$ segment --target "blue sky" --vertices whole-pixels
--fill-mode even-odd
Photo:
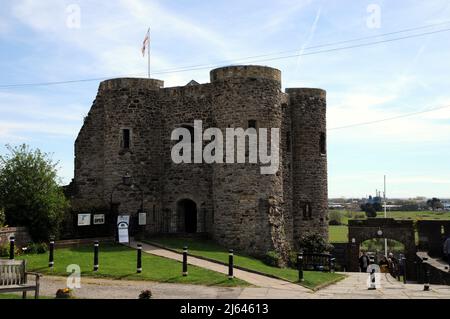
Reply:
[[[244,57],[295,50],[299,52],[308,47],[333,42],[384,34],[395,31],[450,21],[450,3],[446,0],[409,1],[303,0],[224,0],[208,1],[192,0],[156,1],[130,0],[124,1],[0,0],[0,145],[25,143],[53,154],[53,158],[60,161],[60,177],[67,184],[73,176],[73,143],[96,94],[99,81],[61,85],[6,88],[1,85],[121,76],[125,75],[146,76],[146,59],[140,55],[140,47],[148,25],[152,28],[152,68],[154,72],[201,64],[215,65],[219,61],[238,61]],[[450,31],[365,47],[260,63],[278,68],[283,71],[283,87],[320,87],[328,91],[328,125],[330,129],[450,105]],[[450,107],[435,111],[375,124],[329,131],[329,192],[332,197],[362,197],[382,188],[383,174],[388,175],[388,197],[437,196],[450,198]],[[183,85],[193,79],[202,82],[209,82],[209,69],[154,75],[166,82],[166,86]],[[379,28],[370,27],[370,4],[380,8]],[[402,36],[449,28],[449,24],[393,36]],[[370,41],[387,39],[382,37]]]

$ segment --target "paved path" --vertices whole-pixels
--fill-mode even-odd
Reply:
[[[431,291],[423,292],[423,285],[413,284],[406,285],[397,281],[388,274],[381,274],[381,287],[376,290],[369,291],[366,284],[368,275],[364,273],[346,273],[347,278],[337,283],[327,287],[317,292],[313,292],[301,286],[280,280],[235,269],[235,276],[250,283],[255,287],[217,287],[194,285],[158,283],[143,281],[132,281],[88,278],[82,276],[81,289],[74,290],[76,298],[97,299],[136,299],[141,291],[147,289],[151,290],[155,299],[422,299],[426,298],[435,299],[450,299],[450,286],[443,286],[431,285]],[[54,296],[56,290],[66,286],[66,277],[44,276],[41,280],[41,296]],[[226,274],[228,270],[226,266],[196,258],[188,257],[189,264]],[[155,247],[151,245],[143,244],[143,250],[148,253],[180,261],[182,257],[180,254]],[[135,248],[138,242],[133,242],[130,246]]]
[[[382,275],[381,282],[381,289],[374,291],[369,291],[366,286],[367,274],[355,273],[347,273],[348,278],[336,284],[314,293],[293,290],[262,287],[235,287],[231,288],[223,287],[212,287],[195,285],[173,284],[138,281],[132,281],[86,278],[82,277],[81,289],[75,289],[76,298],[97,299],[136,299],[141,291],[147,289],[151,290],[155,299],[422,299],[427,298],[450,299],[450,286],[431,286],[431,292],[423,292],[423,285],[410,284],[406,285],[395,280],[388,275]],[[41,283],[41,296],[54,296],[56,290],[66,286],[66,278],[61,277],[43,276]]]
[[[280,290],[287,290],[297,294],[306,294],[311,293],[311,290],[296,284],[281,280],[245,271],[237,269],[234,269],[234,276],[253,285],[264,288],[270,288]],[[179,261],[182,262],[182,254],[177,253],[153,246],[148,244],[137,242],[131,242],[130,247],[136,248],[137,244],[141,244],[144,252],[155,255]],[[228,275],[228,267],[220,264],[189,256],[188,259],[188,264],[211,270]]]
[[[431,285],[431,291],[427,292],[423,291],[424,286],[419,284],[408,284],[406,285],[396,280],[388,274],[380,274],[381,278],[381,287],[376,290],[368,290],[366,282],[367,282],[368,275],[364,273],[347,273],[348,277],[342,281],[334,285],[328,287],[315,293],[313,298],[342,299],[450,299],[450,286],[445,286]]]
[[[435,268],[436,268],[442,271],[447,272],[449,271],[449,267],[448,263],[441,259],[438,259],[430,257],[427,252],[417,252],[417,256],[423,259],[424,258],[428,258],[428,263]]]

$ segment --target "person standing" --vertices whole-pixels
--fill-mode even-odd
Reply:
[[[444,242],[443,251],[444,255],[446,255],[448,264],[449,264],[449,273],[450,271],[450,237],[447,237],[446,241]]]
[[[388,257],[389,264],[389,268],[391,275],[395,278],[397,277],[398,271],[398,260],[395,258],[393,253],[392,252],[388,254],[389,258]]]
[[[364,251],[359,259],[359,263],[361,271],[362,272],[364,273],[367,272],[367,269],[370,263],[370,259],[369,258],[365,252]]]

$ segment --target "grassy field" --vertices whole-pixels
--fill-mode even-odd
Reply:
[[[224,263],[228,263],[228,258],[229,254],[227,250],[212,241],[192,239],[166,238],[160,238],[149,241],[181,252],[184,245],[188,246],[190,255],[204,257],[219,261]],[[267,274],[292,282],[298,282],[298,271],[294,269],[272,267],[267,265],[260,260],[239,253],[235,253],[234,262],[235,265]],[[338,281],[344,278],[342,275],[333,273],[312,272],[308,271],[304,273],[304,281],[300,284],[311,289],[316,289],[324,285]]]
[[[414,221],[423,220],[450,220],[450,212],[416,211],[418,212],[397,211],[387,212],[388,218],[392,218],[400,220],[410,220]],[[333,243],[348,243],[348,220],[352,218],[352,214],[353,216],[357,215],[360,220],[364,213],[356,213],[343,210],[337,210],[332,212],[341,214],[341,218],[342,226],[329,226],[330,242]],[[384,218],[384,212],[379,212],[377,215],[378,218]]]
[[[342,226],[329,226],[329,238],[331,243],[347,243],[348,241],[348,226],[344,225]]]
[[[68,276],[66,269],[68,265],[75,264],[80,266],[82,276],[116,279],[131,280],[145,280],[157,282],[172,283],[197,284],[212,286],[247,286],[250,284],[238,279],[229,280],[226,275],[212,271],[189,265],[189,274],[186,278],[182,276],[182,264],[176,261],[144,253],[142,255],[143,272],[140,274],[136,274],[136,251],[127,247],[119,245],[101,245],[99,255],[99,272],[93,272],[93,250],[91,246],[84,246],[77,248],[67,248],[55,250],[55,266],[53,271],[48,268],[48,254],[42,254],[24,255],[16,258],[19,259],[26,259],[28,263],[27,268],[31,271],[35,271],[44,274],[51,275]]]

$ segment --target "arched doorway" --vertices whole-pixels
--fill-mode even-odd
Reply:
[[[195,202],[189,199],[182,199],[177,204],[178,228],[178,232],[185,233],[197,233],[197,206]]]
[[[361,244],[368,240],[377,239],[384,242],[384,238],[390,239],[395,241],[401,243],[403,247],[407,265],[406,266],[407,278],[413,281],[416,277],[415,264],[417,248],[416,250],[415,239],[414,226],[412,221],[408,221],[376,218],[377,219],[357,220],[349,220],[349,246],[350,248],[348,257],[349,271],[358,272],[359,268],[358,260],[360,253]]]

